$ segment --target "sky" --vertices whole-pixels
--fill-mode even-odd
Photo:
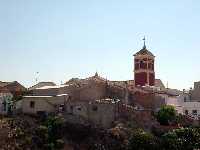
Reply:
[[[36,84],[36,78],[40,81],[52,81],[58,84],[63,83],[73,77],[83,78],[91,76],[97,71],[99,75],[110,80],[130,80],[134,78],[133,71],[133,54],[140,50],[143,46],[143,38],[145,35],[147,48],[156,56],[155,63],[156,78],[160,79],[171,88],[184,89],[188,89],[193,86],[193,82],[200,80],[200,0],[167,0],[167,1],[153,0],[89,0],[0,0],[0,81],[18,81],[27,87]]]

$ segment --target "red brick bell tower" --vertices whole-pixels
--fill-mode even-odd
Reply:
[[[135,86],[146,86],[144,85],[154,86],[155,84],[155,79],[154,64],[154,60],[155,56],[149,51],[146,48],[145,41],[145,37],[144,40],[144,45],[142,49],[135,54],[134,55],[134,82]]]

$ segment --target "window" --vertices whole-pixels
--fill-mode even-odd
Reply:
[[[195,115],[197,115],[197,110],[192,110],[192,114]]]
[[[35,107],[35,103],[36,102],[32,101],[30,103],[30,108],[34,108]]]
[[[7,104],[5,100],[2,102],[3,107],[3,111],[6,111]]]
[[[184,97],[184,101],[185,103],[187,99],[185,98],[187,97]]]
[[[81,111],[81,106],[77,106],[76,109],[80,111]]]
[[[185,110],[185,115],[188,115],[188,110]]]
[[[92,108],[93,111],[97,111],[98,109],[98,107],[94,105]]]

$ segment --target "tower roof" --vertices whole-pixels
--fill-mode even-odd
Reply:
[[[134,56],[139,55],[149,55],[155,57],[150,51],[145,48],[147,47],[143,47],[141,50],[134,54]]]
[[[147,50],[145,42],[145,37],[143,38],[144,44],[144,45],[142,49],[136,53],[135,52],[134,56],[139,55],[149,55],[155,57],[149,50]]]

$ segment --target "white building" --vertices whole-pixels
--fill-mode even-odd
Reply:
[[[22,100],[21,101],[21,109],[23,113],[28,114],[36,114],[41,112],[44,113],[54,113],[60,110],[59,109],[59,108],[64,105],[67,99],[68,99],[68,95],[66,94],[61,94],[63,95],[51,96],[24,96]],[[20,104],[19,101],[18,104]],[[18,108],[19,110],[19,105]]]
[[[183,107],[184,107],[184,103],[189,101],[189,97],[188,93],[174,89],[166,89],[166,90],[160,93],[159,92],[159,96],[160,96],[165,100],[165,104],[167,105],[171,105],[174,106],[177,112],[177,113],[182,114],[184,114]]]
[[[177,113],[181,114],[186,115],[192,119],[199,119],[200,117],[200,102],[198,101],[196,101],[190,100],[190,96],[189,93],[183,92],[179,92],[171,90],[170,89],[170,93],[169,91],[162,94],[159,94],[161,97],[165,99],[165,103],[166,105],[170,105],[174,106],[177,112]]]
[[[183,110],[183,114],[188,116],[194,119],[199,119],[200,117],[200,102],[185,102],[182,104]]]

